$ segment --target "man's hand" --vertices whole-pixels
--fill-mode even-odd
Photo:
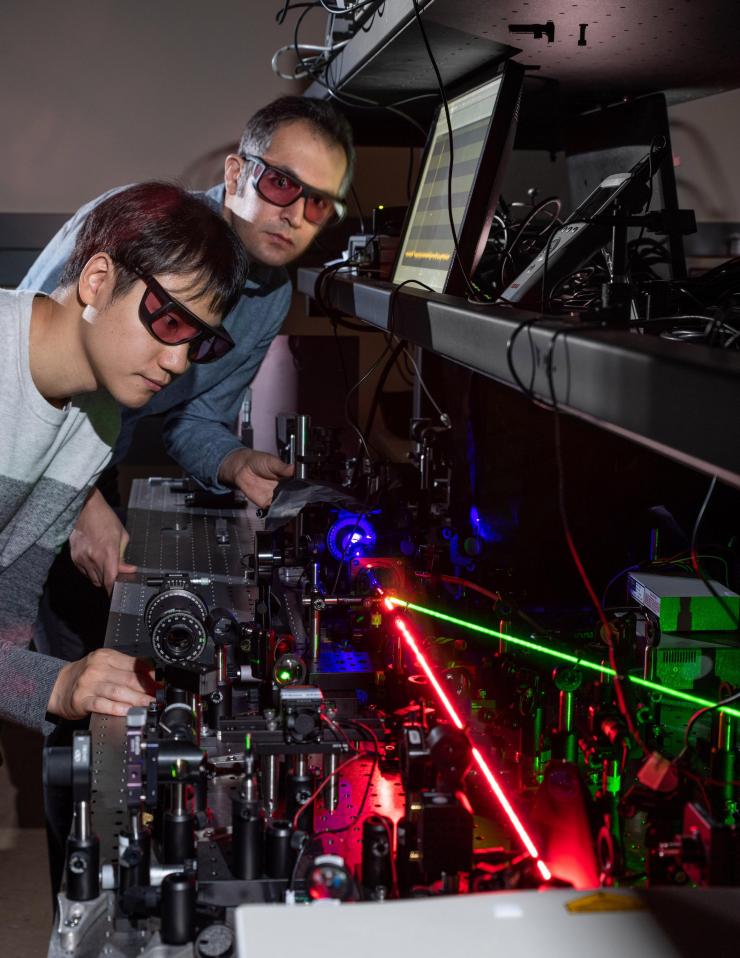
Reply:
[[[81,719],[90,712],[124,717],[131,706],[146,706],[153,700],[154,686],[152,671],[145,662],[111,649],[97,649],[79,661],[69,663],[62,668],[53,687],[47,708],[48,713],[70,720]]]
[[[129,540],[129,536],[116,514],[105,501],[102,494],[94,488],[88,497],[70,537],[70,550],[72,560],[78,569],[96,586],[104,586],[110,595],[118,573],[135,573],[137,566],[122,562]]]
[[[292,476],[294,471],[293,466],[285,463],[277,457],[268,453],[245,448],[235,450],[224,459],[219,471],[219,478],[222,483],[239,488],[249,500],[261,508],[269,507],[278,480]]]

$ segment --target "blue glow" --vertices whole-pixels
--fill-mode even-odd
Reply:
[[[484,521],[481,521],[478,527],[477,534],[483,541],[491,543],[503,541],[504,535],[499,531],[495,529],[491,524]]]
[[[374,529],[365,517],[346,512],[340,512],[339,516],[329,530],[327,537],[327,545],[331,554],[337,561],[341,561],[360,556],[371,554],[376,541],[376,534]]]
[[[471,505],[469,514],[472,531],[474,536],[488,543],[500,542],[507,538],[506,532],[512,521],[499,518],[496,522],[487,521],[482,517],[478,508],[476,505]],[[515,515],[514,520],[514,526],[518,525],[518,519]]]

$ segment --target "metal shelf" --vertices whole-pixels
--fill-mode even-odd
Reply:
[[[648,93],[665,92],[670,103],[739,87],[740,5],[734,0],[716,0],[709,5],[690,0],[584,0],[564,4],[557,0],[420,0],[423,21],[446,86],[453,85],[514,56],[528,69],[532,94],[550,92],[552,100],[544,110],[536,109],[541,123],[555,110],[562,117]],[[426,93],[435,95],[402,108],[426,125],[436,104],[437,85],[410,0],[386,0],[372,19],[334,58],[320,79],[308,88],[306,95],[327,98],[326,84],[352,102],[355,96],[385,104]],[[414,136],[387,113],[359,108],[353,112],[359,142],[386,142],[399,135]],[[509,31],[512,24],[543,23],[552,19],[555,30],[553,42]],[[585,24],[585,45],[579,45],[581,24]]]
[[[545,403],[551,399],[546,362],[552,353],[554,392],[561,410],[570,413],[740,488],[740,356],[703,346],[674,342],[619,330],[581,330],[575,325],[511,308],[472,305],[458,298],[404,288],[395,297],[393,331],[405,339],[506,385],[518,388],[506,361],[511,337],[527,319],[537,323],[517,333],[510,351],[516,374]],[[392,284],[339,275],[323,286],[322,297],[332,308],[388,331]],[[299,269],[298,290],[313,298],[319,270]]]

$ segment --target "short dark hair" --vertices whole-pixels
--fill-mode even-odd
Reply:
[[[344,151],[347,161],[347,168],[340,187],[340,196],[344,196],[349,189],[354,171],[355,159],[352,130],[348,120],[328,102],[307,97],[287,95],[275,100],[258,110],[247,123],[239,143],[239,153],[262,155],[270,146],[277,127],[284,123],[303,121],[310,123],[319,135],[332,145],[337,145]]]
[[[239,238],[222,216],[204,202],[174,184],[159,182],[147,182],[122,189],[108,197],[89,211],[79,231],[73,252],[60,277],[60,285],[67,286],[77,282],[85,265],[95,253],[106,252],[117,266],[113,297],[124,295],[138,279],[138,275],[195,274],[200,295],[209,297],[214,312],[226,315],[239,300],[248,272],[247,254]]]

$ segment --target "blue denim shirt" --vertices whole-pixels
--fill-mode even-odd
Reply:
[[[165,414],[163,432],[166,451],[186,471],[204,485],[216,491],[226,491],[218,479],[219,467],[228,454],[242,446],[233,431],[245,392],[255,375],[270,344],[281,328],[290,304],[291,286],[287,271],[281,267],[268,267],[253,262],[241,300],[225,319],[224,325],[237,345],[223,358],[211,364],[194,365],[174,383],[156,395],[141,409],[123,409],[121,433],[114,451],[113,462],[120,461],[129,447],[135,424],[144,416]],[[118,190],[111,190],[80,208],[49,242],[20,283],[19,288],[47,292],[56,288],[64,265],[72,253],[79,228],[89,210]],[[224,186],[220,185],[197,195],[220,213],[223,206]]]

